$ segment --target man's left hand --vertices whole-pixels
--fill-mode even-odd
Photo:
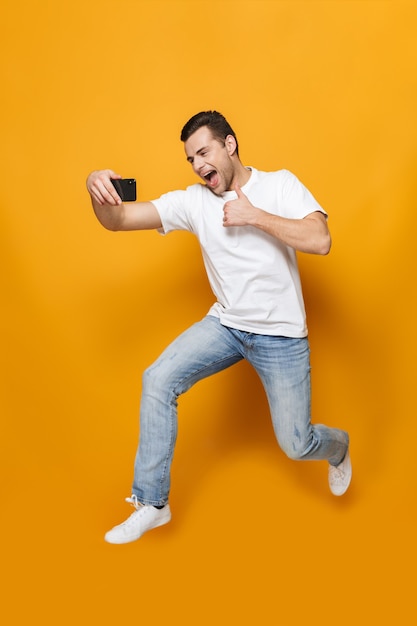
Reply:
[[[237,199],[227,201],[223,208],[224,215],[223,224],[225,227],[234,226],[244,226],[253,223],[255,214],[260,210],[255,208],[244,193],[242,191],[239,185],[236,183],[234,188],[237,195]]]

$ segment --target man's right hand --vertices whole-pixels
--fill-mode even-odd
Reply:
[[[114,206],[122,205],[122,201],[111,181],[113,179],[120,179],[123,177],[109,169],[103,170],[93,171],[88,177],[86,183],[88,192],[90,193],[92,200],[96,202],[99,206],[109,205]]]
[[[109,230],[116,231],[155,229],[160,229],[162,225],[161,219],[157,210],[152,202],[129,202],[126,206],[122,201],[112,183],[112,179],[122,179],[120,175],[109,169],[94,171],[88,176],[86,183],[96,217],[103,226]]]

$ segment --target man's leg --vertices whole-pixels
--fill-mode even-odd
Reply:
[[[252,364],[261,378],[268,398],[274,430],[280,446],[290,458],[298,460],[327,460],[332,467],[340,466],[348,451],[349,439],[347,432],[320,424],[312,425],[311,420],[310,358],[307,338],[298,339],[257,335],[253,337],[252,349],[245,356]]]
[[[132,492],[143,505],[163,506],[167,503],[170,487],[170,471],[177,434],[177,398],[197,382],[232,365],[242,359],[235,345],[233,336],[220,324],[218,319],[212,316],[207,316],[180,335],[144,373],[140,414],[140,439],[135,462],[135,468]]]
[[[235,345],[233,336],[220,324],[218,319],[212,316],[208,316],[178,337],[144,373],[140,417],[140,440],[136,456],[132,496],[125,499],[134,506],[135,510],[124,522],[116,526],[106,533],[105,538],[108,543],[121,544],[137,540],[147,531],[167,523],[172,519],[168,499],[170,487],[170,472],[177,432],[177,398],[198,381],[230,366],[242,359]]]

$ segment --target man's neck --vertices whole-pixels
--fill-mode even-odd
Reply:
[[[233,179],[232,190],[233,190],[236,183],[242,188],[249,180],[251,176],[251,169],[247,168],[239,161],[239,163],[235,171],[235,174]]]

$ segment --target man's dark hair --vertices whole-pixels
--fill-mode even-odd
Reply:
[[[232,135],[236,141],[236,153],[238,156],[238,143],[236,135],[224,116],[220,113],[216,111],[205,111],[194,115],[184,126],[181,133],[181,141],[184,142],[188,140],[191,135],[199,129],[206,126],[211,130],[213,137],[223,143],[228,135]]]

